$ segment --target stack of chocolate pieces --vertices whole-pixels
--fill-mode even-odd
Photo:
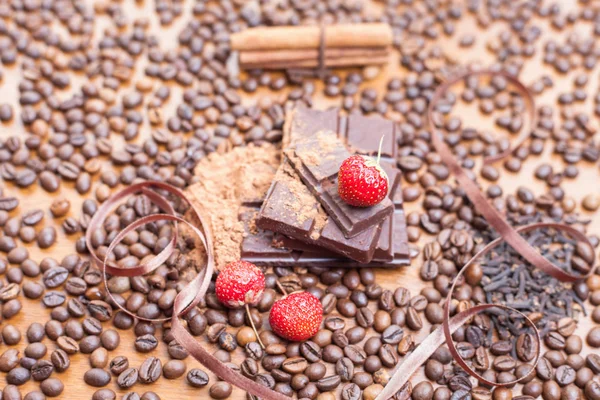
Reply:
[[[395,124],[390,121],[353,115],[345,117],[339,114],[339,110],[319,111],[299,106],[287,115],[284,131],[284,153],[282,163],[264,200],[244,203],[239,214],[246,230],[241,251],[242,258],[258,265],[285,266],[396,267],[409,264],[409,251],[400,185],[400,172],[396,166],[397,141]],[[382,146],[381,165],[389,179],[389,197],[375,206],[364,208],[350,206],[339,197],[337,187],[337,173],[343,161],[354,153],[377,155],[382,134],[384,139]]]

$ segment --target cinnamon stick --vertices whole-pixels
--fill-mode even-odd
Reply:
[[[329,68],[346,67],[352,67],[370,65],[382,65],[388,63],[389,59],[388,55],[383,56],[373,57],[349,57],[325,59],[325,67]],[[318,68],[319,64],[318,59],[312,60],[287,61],[268,63],[258,63],[240,64],[241,69],[261,69],[274,70],[300,68]]]
[[[261,27],[253,28],[231,35],[231,46],[232,50],[248,51],[253,50],[309,49],[318,49],[321,41],[321,26],[295,26],[293,27]],[[387,23],[362,23],[360,24],[344,24],[325,26],[325,47],[342,48],[348,47],[359,48],[387,47],[392,44],[392,29]]]
[[[245,51],[240,52],[239,58],[240,64],[267,64],[272,63],[313,60],[317,62],[319,55],[319,50],[315,49],[298,49],[296,50],[271,50],[265,51],[261,50]],[[342,58],[357,57],[367,58],[368,57],[386,57],[389,51],[384,47],[372,48],[331,48],[327,47],[325,51],[325,59],[330,60]]]

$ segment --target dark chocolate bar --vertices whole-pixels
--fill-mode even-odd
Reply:
[[[398,257],[400,258],[408,256],[408,248],[405,218],[403,208],[402,192],[399,188],[400,172],[386,161],[381,165],[388,174],[391,183],[390,198],[393,202],[394,206],[394,216],[383,221],[381,232],[373,258],[372,262],[391,262]],[[314,246],[280,234],[276,234],[273,239],[276,247],[285,247],[292,250],[309,251],[314,251]]]
[[[256,219],[257,226],[263,229],[271,230],[315,246],[329,250],[363,263],[369,262],[377,251],[378,258],[392,260],[392,246],[383,244],[389,242],[395,225],[392,220],[389,224],[381,224],[370,228],[355,237],[348,239],[333,220],[324,212],[319,203],[302,182],[291,167],[289,160],[285,159],[278,172]],[[359,151],[364,154],[375,154],[379,147],[379,136],[372,136],[372,143],[368,143],[367,139],[359,134],[356,129],[349,125],[357,123],[364,127],[370,122],[393,140],[383,140],[382,159],[391,163],[391,169],[397,171],[395,165],[397,134],[394,124],[390,121],[361,117],[339,117],[339,109],[320,111],[299,107],[289,112],[284,127],[284,144],[294,145],[303,138],[309,137],[316,132],[336,130],[340,138],[360,141],[365,148]],[[380,241],[382,228],[386,228],[384,241]],[[391,229],[387,230],[388,225]]]
[[[393,245],[394,249],[394,258],[390,261],[372,261],[368,263],[360,263],[350,259],[341,257],[327,250],[287,238],[306,247],[298,250],[284,247],[282,242],[278,242],[278,237],[283,239],[283,236],[256,227],[255,219],[260,209],[256,207],[250,206],[240,209],[240,220],[244,223],[245,235],[241,247],[241,258],[260,266],[303,267],[333,267],[356,268],[366,267],[393,268],[409,265],[410,261],[405,225],[404,213],[401,208],[394,213],[395,225],[402,228],[394,231]]]
[[[335,221],[348,239],[364,231],[380,224],[393,212],[393,205],[390,199],[386,198],[378,204],[371,207],[353,207],[342,200],[338,193],[338,171],[344,160],[352,155],[335,132],[323,130],[297,140],[294,145],[285,150],[285,154],[304,183],[318,200],[331,218]]]
[[[314,196],[302,182],[288,160],[284,159],[283,164],[278,171],[255,223],[259,228],[280,233],[335,252],[344,256],[363,263],[369,262],[373,257],[381,231],[380,226],[374,227],[350,239],[346,238],[336,223],[328,216]]]

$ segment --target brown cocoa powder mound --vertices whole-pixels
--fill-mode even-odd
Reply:
[[[198,182],[188,187],[186,193],[204,212],[203,217],[210,221],[212,234],[216,268],[219,269],[227,264],[240,258],[240,248],[244,233],[243,225],[238,219],[238,212],[240,205],[244,202],[253,202],[262,201],[273,180],[276,171],[280,163],[280,150],[272,144],[257,146],[251,144],[246,147],[237,147],[229,152],[222,154],[213,153],[199,162],[194,171],[195,176]]]

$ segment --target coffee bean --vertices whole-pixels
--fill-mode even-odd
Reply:
[[[382,342],[389,344],[398,344],[403,337],[404,336],[404,332],[402,328],[396,325],[391,325],[387,328],[386,328],[382,334]]]
[[[516,345],[516,352],[519,359],[526,362],[532,361],[536,354],[538,350],[538,342],[536,338],[532,335],[528,333],[523,333],[518,337]]]
[[[298,374],[303,372],[307,368],[308,364],[305,358],[301,357],[292,357],[284,360],[281,367],[283,371],[292,374]]]
[[[92,399],[93,400],[115,400],[116,396],[115,392],[110,389],[99,389],[93,394]]]
[[[61,349],[56,349],[51,355],[51,361],[54,367],[57,372],[64,372],[69,368],[70,364],[70,359],[68,355],[65,351]]]
[[[591,400],[596,400],[600,399],[600,384],[593,380],[591,380],[586,383],[585,388],[585,397]]]
[[[6,382],[11,385],[20,386],[24,384],[30,380],[31,374],[29,370],[25,368],[21,367],[16,367],[9,371],[6,376]]]
[[[62,394],[64,389],[64,385],[62,381],[58,379],[54,378],[50,378],[43,381],[40,385],[41,390],[46,396],[51,397],[57,397]]]
[[[416,385],[415,386],[412,391],[412,398],[415,400],[425,400],[432,399],[434,390],[432,385],[428,382],[424,381]]]
[[[59,218],[64,216],[69,212],[70,206],[70,202],[66,199],[56,199],[58,200],[54,200],[50,207],[50,210],[54,217],[55,217]]]
[[[156,381],[161,376],[162,372],[162,363],[158,358],[154,357],[148,357],[142,364],[139,369],[139,378],[140,382],[148,384]]]
[[[84,375],[84,379],[85,383],[91,386],[98,387],[102,387],[107,385],[111,381],[111,377],[109,373],[102,369],[97,368],[93,368],[87,371],[86,371]]]
[[[412,307],[408,307],[407,309],[406,316],[406,323],[409,328],[413,330],[418,331],[422,329],[423,325],[421,318],[418,313],[416,309]]]
[[[336,362],[335,367],[336,374],[340,377],[342,381],[347,382],[351,380],[354,374],[354,366],[353,361],[346,357],[343,357]]]
[[[119,374],[117,381],[117,385],[122,389],[128,389],[137,383],[138,379],[138,373],[137,369],[133,368],[128,368]]]
[[[594,348],[599,348],[600,346],[600,327],[593,327],[588,333],[586,338],[588,345]]]
[[[322,378],[316,382],[316,386],[320,391],[325,392],[334,390],[339,386],[341,382],[341,378],[337,375],[333,375],[326,377]]]
[[[19,362],[19,351],[15,349],[9,349],[0,355],[0,371],[4,372],[8,372],[17,366]]]
[[[545,341],[546,345],[551,349],[560,350],[564,349],[565,345],[565,341],[564,337],[557,332],[551,332],[546,336]],[[600,329],[599,331],[599,335],[600,333]]]
[[[135,343],[135,348],[138,352],[145,353],[153,351],[158,345],[158,340],[152,335],[144,335],[136,338]]]
[[[191,369],[188,373],[186,378],[188,383],[194,387],[200,388],[206,386],[209,382],[209,378],[207,374],[203,371],[199,369]]]
[[[390,368],[395,365],[396,365],[398,361],[398,357],[396,352],[392,345],[388,344],[383,344],[377,353],[382,363],[385,367]]]
[[[123,356],[117,356],[110,361],[109,366],[110,371],[115,375],[120,375],[121,373],[129,368],[129,363],[127,357]]]
[[[48,288],[55,288],[62,285],[66,281],[69,276],[69,271],[62,267],[58,266],[48,270],[44,272],[43,279],[44,285]]]
[[[344,385],[342,389],[341,396],[343,400],[359,400],[361,397],[361,390],[359,386],[357,384],[353,383],[349,383],[345,385]]]
[[[216,399],[226,399],[231,395],[232,391],[232,387],[229,383],[222,381],[223,382],[218,382],[212,385],[209,390],[209,394],[211,398]]]
[[[499,356],[494,359],[493,366],[497,371],[510,371],[516,367],[516,362],[511,356],[507,355],[502,355],[504,356]]]
[[[543,357],[539,359],[536,369],[537,375],[541,380],[545,381],[549,381],[553,377],[553,373],[554,373],[552,365],[550,363],[546,358]]]
[[[301,343],[299,349],[302,356],[307,360],[312,363],[319,361],[321,358],[322,352],[320,347],[315,343],[311,341],[308,341]]]

